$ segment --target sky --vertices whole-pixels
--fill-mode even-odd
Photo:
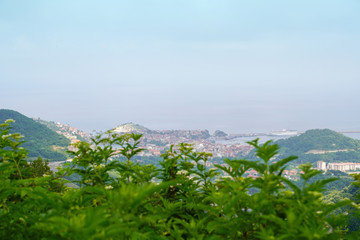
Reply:
[[[110,129],[127,122],[134,122],[152,129],[207,129],[211,132],[219,129],[229,133],[261,132],[284,129],[306,130],[316,128],[328,128],[336,130],[360,130],[360,0],[272,0],[133,0],[129,1],[115,0],[98,1],[86,0],[0,0],[0,108],[13,109],[27,116],[66,123],[86,131]]]

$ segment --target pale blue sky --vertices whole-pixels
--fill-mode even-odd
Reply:
[[[0,0],[0,58],[1,108],[14,109],[28,116],[63,122],[85,130],[106,130],[122,123],[133,121],[153,129],[219,129],[232,133],[278,130],[283,128],[303,130],[313,128],[331,128],[337,130],[360,130],[360,1],[356,0],[303,0],[299,1],[181,0],[134,0],[130,1],[52,0]]]

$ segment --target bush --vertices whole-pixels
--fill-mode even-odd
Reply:
[[[132,158],[145,149],[138,148],[141,135],[135,134],[118,135],[111,133],[93,138],[91,144],[82,142],[76,144],[77,150],[72,152],[73,160],[56,174],[49,172],[46,163],[39,161],[29,165],[26,161],[26,152],[21,147],[20,135],[8,134],[10,122],[1,125],[0,150],[0,177],[0,235],[2,239],[343,239],[351,236],[346,234],[347,219],[345,214],[333,215],[334,210],[353,203],[349,200],[343,200],[334,204],[321,201],[324,186],[335,179],[327,179],[309,183],[313,177],[320,173],[307,164],[301,166],[303,185],[299,188],[281,175],[285,166],[297,157],[285,158],[274,164],[270,161],[278,152],[278,146],[268,142],[260,146],[256,140],[249,143],[256,148],[257,162],[240,159],[226,160],[228,167],[217,166],[218,169],[209,169],[205,167],[211,153],[195,152],[190,144],[182,144],[172,147],[163,154],[159,169],[152,165],[140,165],[132,162]],[[62,177],[77,174],[80,189],[65,187],[66,180]],[[255,179],[245,178],[244,173],[249,169],[257,170],[259,177]],[[118,155],[126,157],[125,163],[111,160]],[[225,171],[229,177],[219,177],[219,169]]]

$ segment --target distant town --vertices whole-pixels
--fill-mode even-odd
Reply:
[[[284,130],[275,132],[267,133],[237,134],[228,134],[222,131],[218,130],[212,135],[206,130],[151,130],[137,124],[131,123],[125,123],[113,129],[114,132],[121,134],[133,132],[143,134],[141,143],[141,147],[148,149],[138,155],[141,156],[160,156],[165,150],[169,149],[171,144],[175,145],[181,143],[191,143],[196,151],[212,153],[214,157],[234,157],[248,154],[252,149],[251,145],[244,143],[232,143],[231,140],[243,137],[251,137],[254,139],[260,136],[272,136],[277,137],[282,136],[286,137],[298,135],[300,133],[294,130]],[[71,143],[75,143],[79,141],[90,141],[91,135],[74,127],[62,123],[45,121],[38,118],[33,118],[38,122],[45,125],[51,129],[71,140]],[[70,151],[72,148],[70,145],[69,147]]]
[[[237,139],[245,139],[252,140],[256,138],[275,139],[287,138],[300,135],[302,133],[295,130],[284,130],[265,133],[235,134],[228,134],[220,130],[215,131],[212,135],[208,130],[152,130],[140,125],[132,123],[125,123],[114,128],[112,131],[119,134],[133,133],[138,133],[143,135],[140,147],[147,149],[137,155],[139,156],[150,157],[158,157],[163,153],[170,148],[170,145],[176,145],[182,143],[189,143],[193,145],[195,151],[202,152],[212,153],[213,158],[234,158],[246,155],[254,148],[245,141],[236,142]],[[38,122],[46,126],[69,139],[72,143],[67,150],[75,150],[72,144],[81,141],[90,142],[92,135],[71,126],[57,122],[51,122],[33,118]],[[318,161],[316,168],[322,171],[335,170],[350,173],[356,171],[360,171],[360,163],[346,162],[348,163],[327,163],[323,161]],[[283,176],[291,180],[298,180],[302,172],[296,168],[283,171]],[[316,150],[311,150],[305,154],[320,154],[336,152],[345,152],[349,150],[334,150],[330,151]],[[206,163],[206,167],[211,168],[216,164],[226,167],[228,165],[214,159]],[[257,178],[259,173],[251,169],[246,172],[246,177]],[[226,176],[226,172],[221,171]],[[136,160],[141,162],[143,160]]]
[[[278,139],[300,135],[302,132],[294,130],[283,130],[266,133],[228,134],[220,130],[215,131],[212,135],[206,130],[151,130],[138,124],[132,123],[125,123],[114,128],[113,131],[120,134],[129,133],[133,132],[143,134],[141,142],[141,147],[148,149],[138,155],[141,156],[160,156],[165,150],[169,149],[170,145],[175,145],[181,143],[191,143],[196,151],[212,153],[213,157],[217,157],[221,158],[226,157],[235,157],[248,154],[252,150],[252,146],[244,142],[240,142],[232,141],[241,138],[254,139],[258,137],[265,137]],[[91,134],[80,130],[71,126],[57,122],[41,120],[40,118],[32,118],[36,121],[46,126],[69,139],[73,143],[80,141],[85,141],[89,142],[92,136]],[[69,145],[70,150],[73,148]]]

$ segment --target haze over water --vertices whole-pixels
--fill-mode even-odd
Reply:
[[[233,143],[245,144],[249,141],[251,141],[257,138],[259,138],[259,143],[264,143],[269,140],[276,141],[280,139],[286,139],[292,136],[268,136],[262,135],[260,136],[243,137],[239,137],[229,140],[220,140],[216,141],[217,143],[228,144],[235,144]],[[360,140],[360,133],[344,133],[345,136],[355,139]]]

